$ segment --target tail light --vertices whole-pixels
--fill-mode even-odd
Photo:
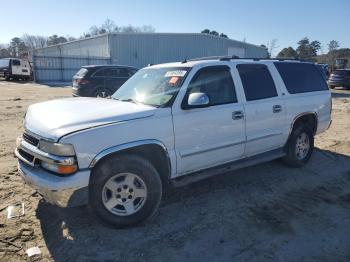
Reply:
[[[88,84],[90,82],[88,80],[82,79],[75,79],[75,82],[80,85]]]

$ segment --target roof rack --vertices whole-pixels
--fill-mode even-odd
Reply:
[[[307,62],[304,60],[298,59],[293,57],[289,58],[282,58],[278,57],[274,58],[241,58],[237,56],[210,56],[206,57],[203,57],[190,59],[186,59],[181,62],[181,63],[185,63],[195,61],[215,60],[223,61],[240,60],[249,60],[258,61],[262,60],[285,61],[292,61]]]

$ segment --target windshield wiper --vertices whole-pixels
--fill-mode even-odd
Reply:
[[[133,98],[129,98],[127,99],[123,99],[118,101],[127,102],[131,102],[136,104],[137,102],[138,101],[131,99]]]

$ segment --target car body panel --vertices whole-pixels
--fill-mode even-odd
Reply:
[[[111,99],[93,98],[67,98],[65,99],[54,100],[31,105],[28,109],[25,121],[25,129],[26,129],[42,137],[45,137],[57,141],[60,137],[79,130],[124,121],[152,116],[154,113],[155,108],[150,106],[128,102],[123,102]]]
[[[30,131],[42,137],[65,144],[73,144],[76,154],[76,159],[80,170],[90,170],[108,153],[112,154],[124,149],[139,145],[151,144],[160,145],[166,152],[170,162],[171,170],[169,176],[173,178],[186,175],[222,164],[282,148],[287,141],[296,120],[305,114],[314,114],[317,120],[317,126],[316,135],[328,129],[331,119],[331,95],[329,90],[296,94],[289,94],[281,78],[272,61],[239,60],[225,61],[211,60],[213,61],[193,61],[186,63],[172,63],[152,66],[156,68],[161,67],[192,67],[171,106],[163,108],[106,99],[84,98],[76,98],[56,100],[37,104],[29,107],[25,120],[25,128]],[[219,65],[229,66],[235,87],[238,102],[184,110],[181,106],[189,83],[199,69]],[[241,63],[254,63],[263,64],[267,66],[277,89],[278,96],[271,98],[252,101],[246,101],[242,83],[235,67]],[[238,121],[233,119],[231,114],[236,111],[243,111],[244,117]],[[278,114],[273,113],[273,108],[276,104],[281,106],[282,110]],[[89,183],[88,179],[80,186],[87,187]],[[61,190],[70,189],[66,185],[62,185]],[[36,172],[31,170],[31,175]]]

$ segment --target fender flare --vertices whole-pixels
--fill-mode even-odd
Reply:
[[[171,161],[166,147],[161,141],[153,139],[148,139],[144,140],[140,140],[123,144],[117,145],[103,150],[96,155],[91,162],[89,166],[90,170],[91,169],[96,166],[96,165],[100,160],[109,155],[122,151],[122,150],[134,148],[139,146],[148,145],[156,145],[161,147],[166,155],[166,156],[168,160],[169,169],[171,172]]]

